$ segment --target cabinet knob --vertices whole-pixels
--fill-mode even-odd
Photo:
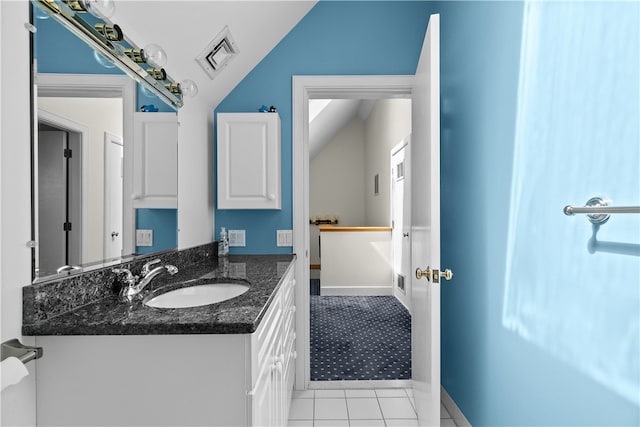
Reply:
[[[273,194],[269,194],[268,198],[272,201],[275,200],[275,195]]]

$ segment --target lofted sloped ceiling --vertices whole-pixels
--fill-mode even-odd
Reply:
[[[323,150],[326,145],[331,142],[338,132],[354,118],[357,116],[362,120],[366,120],[375,104],[376,100],[370,99],[365,100],[355,99],[313,99],[309,101],[309,150],[310,160]]]
[[[141,47],[153,42],[163,47],[168,56],[167,71],[176,81],[192,78],[198,85],[197,103],[213,110],[226,96],[281,40],[306,14],[315,4],[316,0],[256,1],[233,1],[205,0],[193,1],[133,0],[121,0],[116,2],[116,11],[111,20],[120,26],[127,36]],[[240,52],[215,79],[211,80],[196,61],[196,57],[225,26],[227,25]],[[196,101],[186,98],[185,103]]]

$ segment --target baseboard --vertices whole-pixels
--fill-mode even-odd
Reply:
[[[457,427],[472,427],[471,425],[457,405],[445,389],[441,385],[441,401],[443,405],[451,416],[455,423]]]
[[[353,286],[342,286],[338,287],[326,286],[321,286],[320,292],[322,296],[389,296],[393,295],[392,288],[390,287],[375,287]]]
[[[307,389],[315,390],[332,389],[357,389],[400,388],[410,389],[412,386],[412,380],[343,380],[321,381],[310,381]]]

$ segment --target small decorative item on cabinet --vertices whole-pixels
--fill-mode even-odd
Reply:
[[[336,216],[331,216],[327,215],[323,217],[319,216],[314,217],[316,218],[310,217],[308,222],[312,225],[323,225],[327,224],[334,225],[338,224],[339,220],[339,216],[335,215]]]

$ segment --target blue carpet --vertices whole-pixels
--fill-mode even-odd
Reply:
[[[310,279],[310,295],[320,295],[320,279]]]
[[[310,344],[311,380],[317,381],[338,380],[370,380],[411,379],[411,316],[404,306],[393,296],[318,296],[312,295],[310,303]]]

